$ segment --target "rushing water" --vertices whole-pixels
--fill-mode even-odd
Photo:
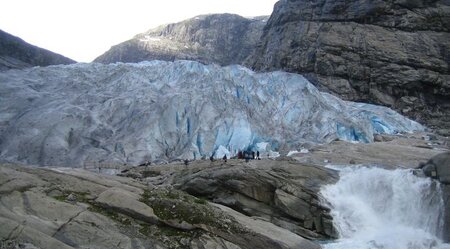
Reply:
[[[334,225],[338,232],[340,239],[322,246],[327,249],[424,249],[433,248],[446,249],[450,248],[450,244],[443,244],[440,239],[442,237],[443,215],[444,211],[441,190],[439,184],[429,178],[417,177],[409,170],[403,169],[389,170],[373,167],[347,167],[340,170],[340,179],[336,184],[326,186],[320,191],[330,206]]]

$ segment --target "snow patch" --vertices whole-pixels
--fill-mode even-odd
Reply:
[[[161,38],[159,37],[154,37],[146,35],[143,39],[140,39],[141,42],[156,42],[161,41]]]
[[[295,150],[293,151],[289,151],[287,155],[289,157],[296,154],[305,154],[309,153],[309,150],[307,149],[302,149],[299,151]]]

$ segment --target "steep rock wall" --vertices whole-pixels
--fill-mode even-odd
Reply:
[[[449,67],[450,53],[450,6],[449,1],[418,0],[414,1],[397,0],[381,1],[354,0],[350,1],[320,0],[309,1],[301,0],[281,0],[275,6],[274,11],[265,28],[261,40],[254,54],[245,62],[255,70],[270,71],[279,69],[303,74],[321,89],[335,94],[345,99],[380,104],[391,107],[408,116],[439,130],[443,134],[450,134],[450,71]]]

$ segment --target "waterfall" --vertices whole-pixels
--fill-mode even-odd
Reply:
[[[320,192],[331,209],[334,224],[340,238],[335,241],[322,245],[327,249],[422,249],[429,248],[450,249],[450,244],[443,244],[440,238],[442,237],[444,208],[440,184],[428,178],[414,176],[412,170],[403,169],[389,170],[373,167],[346,167],[339,170],[340,178],[336,184],[324,186]]]

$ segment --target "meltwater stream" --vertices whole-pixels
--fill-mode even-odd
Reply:
[[[449,249],[450,245],[441,243],[444,210],[442,196],[439,184],[430,179],[415,176],[411,170],[402,169],[390,170],[372,167],[348,167],[340,169],[340,179],[336,184],[324,186],[321,192],[331,209],[331,214],[340,239],[322,246],[327,249],[421,249],[430,248]]]

